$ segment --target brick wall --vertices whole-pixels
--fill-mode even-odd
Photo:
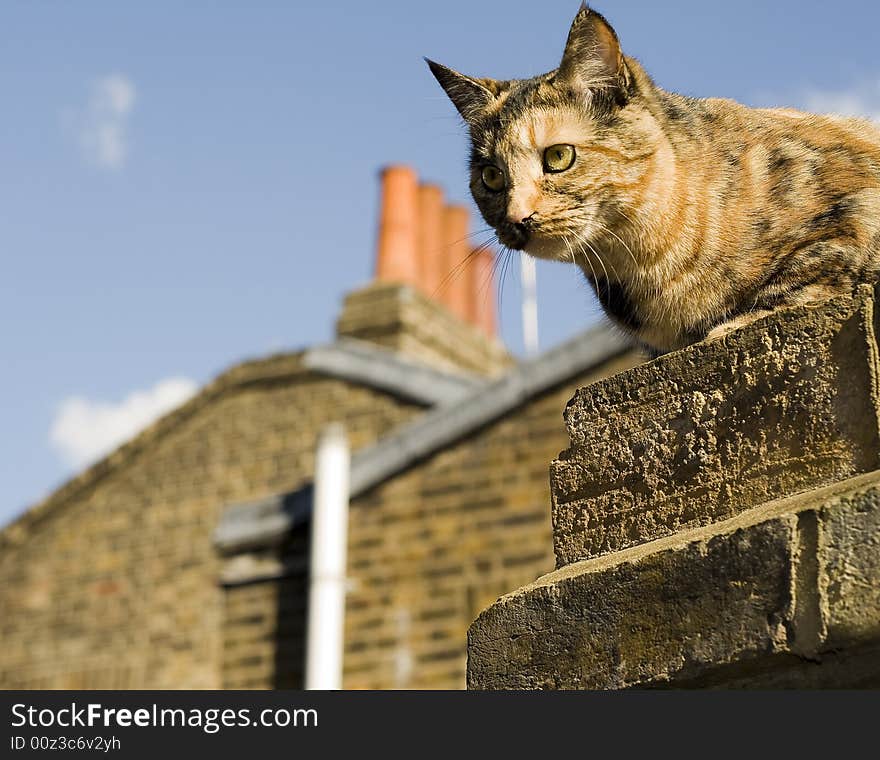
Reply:
[[[306,373],[295,355],[241,365],[223,376],[190,403],[75,480],[0,534],[0,688],[214,688],[223,685],[223,672],[234,664],[223,635],[224,619],[238,620],[261,591],[255,588],[225,597],[218,581],[221,566],[211,539],[222,506],[294,488],[311,478],[314,441],[319,429],[330,419],[343,419],[355,448],[366,445],[420,410],[389,395]]]
[[[224,589],[224,610],[222,680],[223,687],[231,689],[274,688],[298,689],[303,687],[308,586],[309,524],[295,528],[279,551],[272,550],[263,553],[270,562],[279,555],[288,559],[271,580],[241,583],[226,583]]]
[[[344,421],[354,450],[370,445],[424,409],[377,390],[311,373],[296,354],[242,364],[226,373],[188,404],[67,485],[0,534],[0,688],[294,688],[302,686],[308,562],[308,523],[295,527],[282,544],[235,558],[219,556],[213,539],[221,512],[230,505],[293,490],[312,480],[315,436],[329,421]],[[351,590],[347,606],[345,684],[348,688],[464,687],[466,630],[474,616],[501,593],[531,580],[553,565],[548,511],[548,463],[567,443],[561,412],[576,387],[639,362],[635,354],[615,358],[594,375],[574,378],[361,495],[352,503],[349,536]],[[348,299],[339,331],[395,348],[436,367],[494,375],[511,361],[499,344],[407,286],[380,285]]]

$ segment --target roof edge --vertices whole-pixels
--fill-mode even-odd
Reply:
[[[308,368],[326,375],[364,384],[427,406],[439,405],[452,403],[470,394],[473,390],[486,384],[486,380],[475,375],[464,372],[443,371],[389,349],[354,338],[342,337],[333,343],[308,349],[303,355],[303,364]]]
[[[413,464],[488,424],[542,392],[636,347],[611,325],[601,325],[580,334],[536,358],[522,363],[498,379],[484,384],[456,403],[435,408],[372,445],[354,454],[352,458],[350,496],[355,498]],[[311,484],[300,489],[257,502],[232,505],[222,514],[215,535],[215,545],[224,555],[277,544],[291,528],[309,518],[311,513]],[[295,516],[283,505],[295,502],[299,505]]]
[[[351,496],[355,497],[416,462],[502,416],[547,389],[633,348],[633,344],[611,325],[600,325],[576,336],[533,359],[523,362],[497,379],[476,390],[458,403],[434,409],[399,428],[373,445],[352,455]]]

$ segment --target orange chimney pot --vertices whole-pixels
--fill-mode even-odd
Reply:
[[[416,173],[411,167],[398,165],[388,167],[381,172],[382,193],[376,264],[376,278],[381,281],[416,285],[419,281],[417,250],[418,240],[418,186]]]
[[[467,298],[466,307],[466,320],[474,326],[478,326],[478,301],[480,286],[480,280],[477,265],[477,260],[480,252],[476,249],[470,249],[466,265],[462,268],[460,276],[463,278]]]
[[[471,267],[473,271],[473,304],[472,309],[473,323],[489,337],[495,337],[497,333],[496,293],[494,271],[494,253],[488,249],[483,249],[474,255]]]
[[[423,293],[431,298],[435,298],[445,275],[444,269],[445,261],[443,254],[444,237],[443,232],[443,191],[438,185],[424,184],[418,187],[418,262],[419,280]]]
[[[466,207],[459,205],[449,205],[443,209],[443,230],[444,236],[442,261],[443,284],[438,293],[439,300],[454,314],[463,320],[468,320],[471,300],[470,293],[471,289],[469,279],[464,270],[471,262],[465,263],[470,251],[468,236],[469,220],[469,213]]]

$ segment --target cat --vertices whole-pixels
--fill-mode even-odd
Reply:
[[[427,59],[427,64],[470,129],[470,190],[483,216],[504,246],[541,258],[573,262],[585,273],[607,315],[657,355],[706,338],[717,338],[780,307],[824,299],[877,279],[880,272],[880,129],[866,120],[812,115],[788,109],[753,109],[725,99],[696,99],[661,90],[635,59],[623,54],[617,34],[602,15],[582,4],[571,26],[559,68],[531,79],[505,81],[467,76]]]

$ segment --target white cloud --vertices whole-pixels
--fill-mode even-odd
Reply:
[[[112,74],[96,80],[93,84],[90,98],[86,106],[78,116],[79,129],[78,133],[80,144],[88,160],[100,167],[112,170],[118,170],[124,167],[128,156],[128,132],[129,118],[136,102],[136,88],[129,78],[119,74]]]
[[[873,81],[868,80],[847,89],[832,91],[809,90],[804,93],[801,99],[805,110],[816,113],[863,117],[880,122],[880,77]]]
[[[73,468],[78,469],[92,463],[107,454],[142,430],[159,417],[191,398],[197,389],[197,384],[188,378],[169,378],[159,382],[150,389],[134,391],[118,403],[91,400],[78,396],[69,397],[60,404],[50,429],[50,443],[65,463]]]

